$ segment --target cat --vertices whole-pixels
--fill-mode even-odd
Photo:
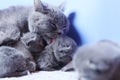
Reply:
[[[0,10],[0,38],[1,36],[0,41],[0,45],[4,45],[5,43],[5,45],[9,44],[7,45],[11,44],[10,45],[15,43],[19,40],[23,33],[27,32],[28,31],[27,26],[28,28],[27,23],[27,17],[30,11],[29,8],[24,7],[20,7],[16,6],[17,7],[13,6],[15,7],[11,7],[7,9]]]
[[[88,44],[90,45],[85,45],[78,48],[74,56],[73,61],[74,67],[77,72],[78,72],[79,76],[79,80],[119,80],[120,78],[119,76],[120,72],[120,46],[116,43],[112,41],[108,40],[102,40],[92,45]]]
[[[7,46],[1,46],[0,49],[0,78],[9,77],[16,77],[20,76],[27,75],[30,69],[28,63],[28,62],[25,57],[24,55],[25,54],[20,51],[14,48]]]
[[[3,46],[7,46],[12,47],[16,49],[21,51],[22,52],[23,52],[25,58],[28,62],[27,61],[27,65],[29,65],[29,70],[32,72],[36,70],[36,64],[34,60],[34,56],[36,53],[37,52],[41,52],[45,46],[44,44],[44,40],[38,35],[34,33],[28,32],[24,34],[16,43],[12,44],[8,43],[0,45]],[[26,42],[26,46],[25,44]]]
[[[27,49],[21,39],[16,43],[17,44],[11,45],[8,47],[12,47],[20,51],[24,54],[24,58],[26,59],[27,63],[29,66],[29,68],[30,72],[34,72],[36,69],[36,64],[33,57],[31,52]]]
[[[52,39],[56,38],[58,34],[63,34],[68,32],[69,28],[69,23],[67,17],[64,15],[62,9],[63,11],[63,4],[59,5],[61,6],[56,7],[49,5],[44,3],[44,4],[39,0],[35,0],[35,10],[30,16],[29,14],[28,22],[29,26],[29,30],[30,32],[34,32],[41,35],[48,44],[50,43]]]
[[[46,45],[45,46],[45,41],[40,37],[42,36],[35,34],[37,33],[35,33],[29,32],[25,33],[23,35],[17,43],[13,45],[10,46],[13,47],[23,52],[26,59],[27,59],[30,66],[29,66],[31,71],[35,71],[36,69],[36,63],[34,59],[34,56],[38,53],[39,53],[43,50]]]
[[[64,66],[69,63],[72,59],[72,57],[74,53],[77,48],[77,45],[75,41],[69,37],[65,35],[60,35],[53,41],[54,42],[46,46],[44,50],[39,54],[37,55],[36,59],[36,63],[38,66],[40,70],[48,71],[59,70]]]
[[[46,43],[44,39],[39,35],[35,33],[29,32],[28,32],[24,34],[23,35],[21,38],[22,43],[23,43],[28,50],[32,53],[33,53],[34,56],[34,53],[39,53],[43,50],[46,45]]]
[[[0,45],[11,45],[15,43],[19,40],[20,36],[20,32],[18,28],[13,25],[15,24],[13,24],[9,25],[5,23],[1,23],[1,20],[0,23]],[[13,28],[14,27],[14,30]]]
[[[0,40],[1,44],[3,44],[5,40],[5,43],[10,43],[12,39],[13,40],[14,40],[13,42],[18,40],[18,38],[24,34],[22,33],[30,32],[28,31],[33,32],[40,33],[42,35],[43,33],[45,40],[49,39],[49,36],[52,37],[56,35],[56,31],[60,33],[63,33],[63,31],[67,31],[68,29],[67,23],[68,23],[66,16],[62,13],[62,5],[61,5],[58,7],[53,7],[50,5],[44,3],[44,4],[40,1],[42,0],[34,0],[34,7],[30,6],[32,7],[17,6],[13,6],[6,9],[0,10],[0,35],[1,34],[0,36],[2,40]],[[6,36],[5,37],[1,36],[2,35],[1,33],[4,33],[5,36],[6,34],[7,36],[7,42],[6,40]],[[17,34],[16,35],[11,33],[10,31],[11,29],[13,32],[17,32]],[[11,35],[7,35],[7,34],[10,34],[7,32],[10,32]],[[12,37],[13,37],[15,36],[17,37],[13,39]],[[4,29],[6,29],[5,32],[4,31]],[[18,30],[15,29],[17,28]]]

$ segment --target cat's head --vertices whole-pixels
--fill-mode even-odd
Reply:
[[[54,43],[53,45],[54,53],[55,56],[57,60],[62,62],[65,63],[69,63],[67,62],[71,61],[73,55],[77,47],[77,45],[75,41],[69,37],[67,36],[61,36],[57,37],[57,38]]]
[[[30,50],[32,52],[39,52],[43,50],[41,49],[43,49],[45,45],[45,41],[41,38],[42,37],[34,33],[29,32],[24,34],[23,35],[21,38],[22,41],[26,48]]]
[[[56,34],[54,33],[62,34],[68,31],[69,27],[68,25],[69,23],[65,15],[64,16],[62,9],[63,11],[63,6],[55,7],[51,6],[47,4],[43,4],[40,0],[35,0],[34,7],[34,12],[30,15],[29,19],[28,23],[29,21],[29,28],[30,32],[37,32],[39,34],[49,33],[47,34],[52,33]],[[51,37],[53,37],[53,34],[52,36],[48,35]]]

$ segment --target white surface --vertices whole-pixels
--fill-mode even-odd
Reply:
[[[0,78],[0,80],[78,80],[77,77],[77,73],[75,72],[69,72],[55,71],[48,72],[44,71],[40,71],[40,72],[35,73],[25,76],[19,77],[15,78],[17,77],[7,78]]]

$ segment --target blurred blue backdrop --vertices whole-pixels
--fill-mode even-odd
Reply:
[[[74,20],[74,24],[80,35],[83,43],[92,43],[99,40],[104,39],[109,39],[119,43],[120,41],[120,36],[119,38],[120,30],[120,0],[66,0],[65,13],[67,17],[71,12],[75,12],[76,14],[76,16]],[[0,3],[0,9],[2,9],[6,8],[10,6],[16,5],[33,6],[33,0],[1,0]],[[56,6],[63,2],[65,0],[41,0],[43,1],[51,4]]]

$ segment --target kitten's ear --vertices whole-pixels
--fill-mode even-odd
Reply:
[[[41,1],[42,0],[34,0],[34,3],[35,11],[38,11],[43,13],[47,12],[47,8],[46,7]]]
[[[65,1],[59,5],[58,8],[62,11],[64,11],[66,3],[66,1]]]

